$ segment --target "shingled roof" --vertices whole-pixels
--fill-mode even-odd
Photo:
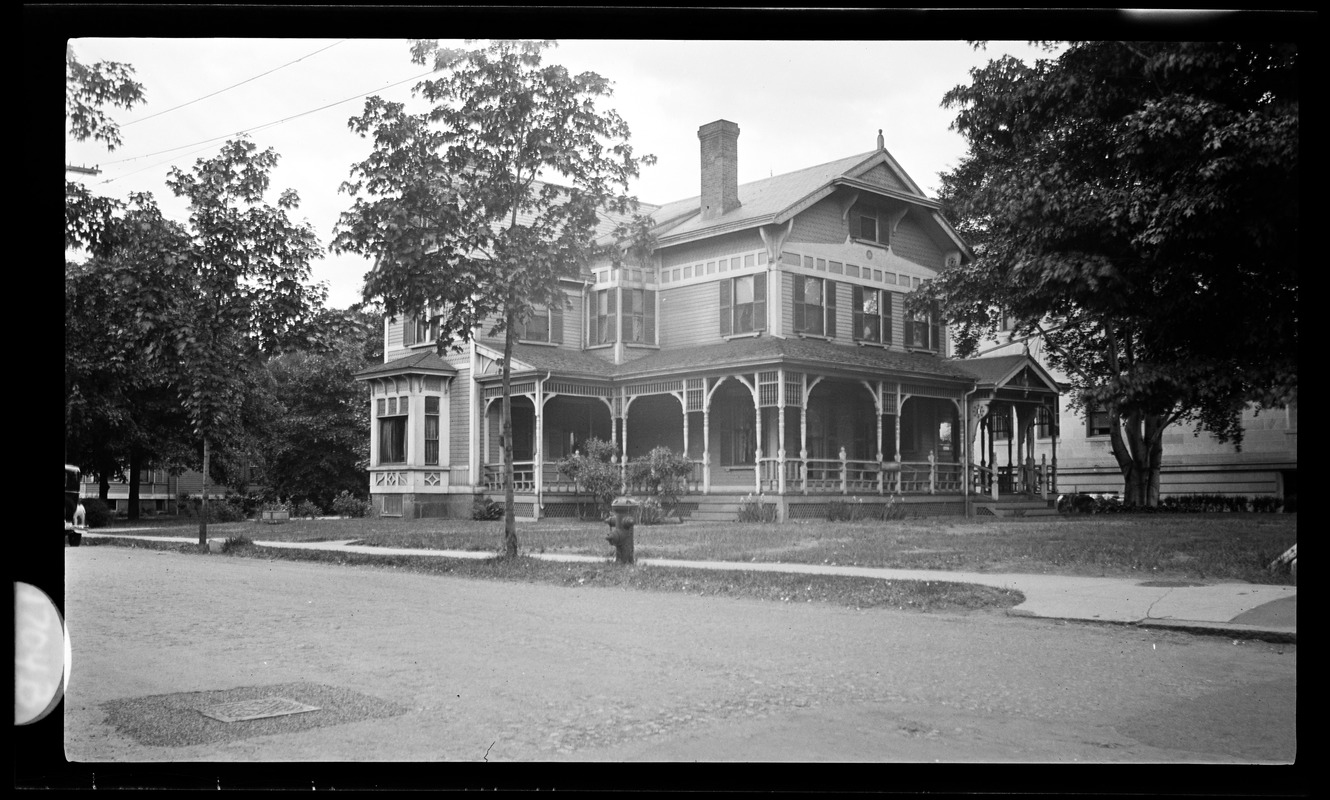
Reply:
[[[443,361],[432,348],[385,363],[366,368],[356,373],[353,377],[359,380],[369,379],[380,375],[409,373],[455,375],[457,369]]]

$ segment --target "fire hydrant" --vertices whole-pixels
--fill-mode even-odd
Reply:
[[[611,504],[612,516],[606,521],[612,530],[606,539],[615,549],[616,562],[628,564],[634,563],[634,529],[635,523],[633,515],[638,502],[628,497],[619,497]]]

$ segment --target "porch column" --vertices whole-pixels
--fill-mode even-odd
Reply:
[[[709,427],[709,410],[710,398],[708,394],[703,411],[704,418],[703,427],[704,450],[703,455],[703,494],[709,494],[710,486]]]
[[[965,477],[967,487],[969,487],[974,475],[971,463],[975,447],[974,442],[976,435],[980,438],[977,450],[981,455],[984,451],[983,434],[984,428],[982,421],[987,414],[989,406],[987,401],[980,401],[970,405],[967,421],[965,449],[966,454]],[[983,486],[973,486],[976,491]],[[979,471],[978,475],[982,478],[983,473]],[[983,466],[981,457],[981,467]]]
[[[628,433],[627,422],[631,403],[634,397],[625,396],[622,408],[622,426],[623,430],[622,437],[622,443],[620,461],[620,472],[622,488],[624,494],[628,494],[628,487],[626,481],[626,467],[628,460]]]
[[[786,482],[785,465],[786,453],[784,437],[785,433],[785,407],[783,394],[784,386],[783,372],[779,384],[782,394],[778,408],[778,446],[777,457],[778,481],[777,490],[779,495],[784,495],[786,491]]]
[[[900,388],[900,384],[897,382],[897,412],[895,422],[895,460],[898,464],[902,464],[901,445],[901,420],[904,414],[903,404],[904,400],[901,396]],[[896,473],[896,494],[901,494],[903,490],[903,476],[904,470],[903,467]]]
[[[754,460],[755,470],[755,489],[757,494],[762,494],[762,457],[763,453],[762,446],[762,410],[759,400],[758,393],[755,388],[753,395],[753,400],[755,408],[755,430],[754,434],[755,442]],[[756,373],[754,377],[755,385],[757,380]]]
[[[1058,492],[1057,481],[1057,436],[1060,424],[1060,418],[1056,399],[1051,409],[1051,437],[1052,463],[1051,470],[1050,489],[1056,498]]]
[[[490,463],[490,445],[491,437],[490,418],[489,411],[490,403],[484,401],[482,414],[483,420],[482,426],[483,428],[482,436],[483,442],[481,448],[482,453],[481,464],[481,483],[487,491],[488,489],[488,482],[485,467]]]

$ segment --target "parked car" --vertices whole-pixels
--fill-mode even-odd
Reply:
[[[81,543],[82,532],[85,528],[86,513],[81,502],[81,472],[78,467],[66,463],[65,468],[65,533],[69,546],[78,547]]]

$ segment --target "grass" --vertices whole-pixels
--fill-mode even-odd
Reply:
[[[637,558],[777,562],[948,570],[1276,583],[1289,582],[1289,576],[1269,573],[1267,565],[1296,542],[1297,514],[1203,514],[1072,516],[1034,520],[921,518],[888,523],[811,522],[779,525],[744,523],[638,526],[635,538]],[[321,541],[350,540],[369,545],[482,552],[497,550],[504,523],[461,520],[340,519],[336,520],[296,520],[276,526],[247,522],[209,525],[210,538],[245,536],[256,541]],[[565,553],[609,557],[613,551],[605,541],[606,525],[565,519],[518,524],[518,538],[524,552]],[[172,529],[164,526],[145,533],[195,536],[198,523]],[[129,524],[122,522],[97,532],[110,533]]]
[[[636,557],[712,561],[778,562],[924,569],[1278,583],[1293,579],[1270,573],[1265,566],[1296,542],[1296,514],[1200,514],[1196,515],[1076,516],[1026,521],[1017,519],[966,520],[937,518],[884,523],[706,524],[638,526],[635,537]],[[1015,607],[1025,599],[1018,592],[944,581],[891,581],[854,577],[617,565],[611,562],[561,563],[526,557],[533,552],[611,556],[604,524],[562,519],[517,525],[522,552],[517,559],[456,559],[421,556],[264,548],[255,541],[348,541],[373,546],[490,552],[497,550],[504,523],[463,520],[342,519],[296,520],[275,526],[248,522],[209,525],[209,538],[223,541],[222,552],[227,556],[307,561],[483,579],[673,592],[785,602],[820,602],[852,607],[955,612]],[[120,522],[98,533],[137,528],[134,535],[197,536],[197,521],[155,518],[145,523]],[[111,544],[198,553],[197,544],[85,538],[84,545]]]

